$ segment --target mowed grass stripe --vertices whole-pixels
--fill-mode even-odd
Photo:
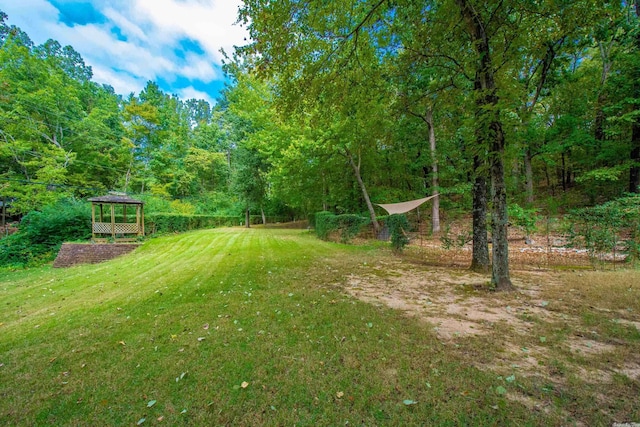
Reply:
[[[248,277],[253,277],[256,270],[266,273],[263,252],[276,237],[262,236],[255,239],[253,230],[213,230],[166,238],[162,243],[153,240],[138,252],[118,260],[95,266],[84,266],[63,270],[40,271],[38,276],[26,277],[16,282],[2,281],[4,300],[23,297],[31,302],[22,305],[14,322],[3,322],[3,330],[8,332],[15,327],[22,327],[13,334],[6,334],[2,349],[5,356],[16,352],[16,359],[21,359],[24,350],[38,354],[40,362],[57,359],[60,349],[51,345],[51,341],[64,342],[73,350],[73,343],[85,341],[87,337],[92,337],[95,345],[92,352],[97,355],[105,346],[124,345],[139,338],[143,341],[158,327],[158,320],[151,326],[145,321],[132,333],[124,332],[115,338],[109,331],[124,323],[124,315],[134,326],[139,319],[158,309],[165,310],[154,299],[173,296],[174,308],[185,313],[192,311],[190,300],[218,288],[227,288]],[[27,383],[39,381],[32,375],[34,371],[25,365],[23,380]],[[23,396],[14,403],[23,405],[30,396]],[[180,323],[170,315],[165,317],[172,324]],[[181,328],[172,327],[172,331],[179,333]],[[40,283],[50,284],[46,289]]]
[[[12,281],[9,274],[4,280],[0,278],[0,305],[4,308],[16,308],[3,310],[2,321],[5,327],[9,327],[11,318],[34,321],[55,311],[94,308],[110,301],[114,303],[123,304],[129,301],[136,301],[144,295],[164,287],[181,289],[196,277],[205,278],[217,269],[217,265],[242,234],[227,231],[210,230],[165,238],[160,245],[157,240],[152,240],[132,254],[103,264],[77,266],[67,269],[34,270],[34,274]]]

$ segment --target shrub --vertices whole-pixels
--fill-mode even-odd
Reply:
[[[358,234],[363,226],[369,223],[368,218],[357,215],[351,214],[336,215],[330,212],[323,211],[315,214],[315,227],[317,236],[323,240],[327,240],[331,232],[335,231],[339,232],[341,242],[346,243]]]
[[[344,214],[336,216],[337,228],[340,233],[341,242],[346,243],[348,242],[358,234],[363,226],[369,223],[369,220],[365,217],[357,215],[351,214]]]
[[[88,240],[91,236],[91,217],[90,208],[87,203],[73,199],[66,199],[45,207],[38,211],[32,211],[23,218],[19,226],[19,232],[0,240],[0,266],[20,266],[37,264],[48,261],[54,258],[62,243],[66,241],[81,240]]]
[[[336,229],[336,222],[335,217],[336,217],[333,213],[326,211],[317,212],[314,216],[315,220],[315,226],[316,234],[319,238],[326,241],[330,232]]]
[[[508,215],[510,222],[516,226],[524,231],[527,238],[536,230],[536,223],[538,219],[537,209],[526,209],[521,207],[517,204],[510,204],[508,207]]]
[[[452,232],[450,225],[447,225],[444,230],[444,231],[440,237],[443,249],[448,250],[454,248],[462,248],[469,242],[473,240],[473,234],[472,230],[463,230],[459,233]]]
[[[627,261],[637,261],[640,257],[640,195],[631,195],[596,206],[575,210],[568,216],[570,244],[584,246],[589,252],[592,259],[605,252],[616,252],[617,247],[620,243],[624,253],[628,254]]]
[[[406,216],[403,214],[394,214],[387,217],[385,223],[389,229],[391,237],[391,244],[394,252],[401,252],[405,246],[409,243],[409,239],[406,233],[409,231],[410,226]]]

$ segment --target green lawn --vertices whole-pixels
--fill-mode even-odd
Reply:
[[[366,304],[345,295],[337,285],[349,274],[391,255],[388,250],[374,247],[354,247],[323,242],[304,231],[252,229],[217,229],[153,239],[128,256],[107,263],[63,269],[44,268],[0,273],[0,425],[17,425],[259,425],[543,425],[572,424],[571,417],[563,411],[535,412],[509,397],[510,385],[492,373],[479,370],[467,363],[469,355],[458,354],[435,337],[433,327],[390,309]]]

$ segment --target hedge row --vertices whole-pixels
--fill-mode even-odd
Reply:
[[[174,232],[183,232],[193,230],[226,226],[234,226],[240,223],[240,217],[234,216],[189,215],[161,213],[154,213],[145,216],[145,230],[147,234]]]
[[[370,223],[368,218],[357,215],[350,214],[336,215],[330,212],[325,211],[316,213],[314,218],[316,234],[320,239],[327,240],[332,232],[339,232],[341,242],[345,243],[349,241],[359,233],[362,227]]]

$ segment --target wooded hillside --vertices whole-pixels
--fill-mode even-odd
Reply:
[[[111,87],[93,82],[91,69],[74,49],[51,40],[38,47],[2,13],[0,23],[0,194],[11,200],[12,213],[23,214],[67,197],[86,197],[114,190],[153,197],[187,213],[261,214],[303,218],[317,211],[364,214],[376,225],[376,203],[396,202],[440,193],[440,209],[448,215],[474,213],[474,267],[488,269],[487,228],[493,234],[494,283],[509,285],[508,265],[499,266],[506,252],[507,206],[515,204],[558,214],[572,208],[599,204],[640,190],[640,2],[553,1],[533,2],[517,0],[486,3],[469,0],[428,1],[287,1],[245,0],[239,17],[250,30],[252,41],[226,58],[226,71],[230,82],[214,107],[202,100],[183,100],[164,92],[151,80],[139,94],[119,95]]]

